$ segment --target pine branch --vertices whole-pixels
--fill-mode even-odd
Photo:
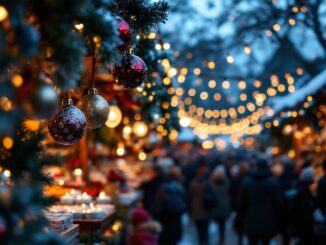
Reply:
[[[141,33],[145,34],[149,32],[152,28],[156,28],[159,23],[165,23],[167,20],[167,13],[169,9],[169,5],[166,1],[162,1],[152,2],[149,0],[116,0],[116,4],[112,11],[121,16],[129,22],[135,32],[139,34]]]

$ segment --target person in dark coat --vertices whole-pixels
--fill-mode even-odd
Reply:
[[[267,161],[263,159],[257,161],[254,169],[251,175],[245,178],[240,187],[237,205],[239,219],[244,228],[244,231],[248,238],[250,245],[255,245],[259,244],[268,245],[272,237],[276,235],[278,230],[279,218],[281,207],[281,198],[278,184],[271,176]]]
[[[218,166],[213,172],[211,178],[211,182],[212,190],[216,198],[217,205],[210,211],[211,217],[217,222],[219,230],[220,237],[219,244],[224,244],[225,238],[225,227],[227,218],[230,216],[231,210],[231,204],[229,188],[230,187],[230,183],[223,166]]]
[[[197,229],[199,240],[199,245],[208,245],[208,235],[209,215],[209,211],[204,207],[203,200],[203,194],[208,182],[208,178],[207,173],[208,169],[206,165],[204,160],[202,159],[199,163],[197,170],[197,175],[190,185],[189,190],[190,210],[191,210],[190,214],[195,223]]]
[[[310,187],[314,182],[313,174],[311,169],[305,169],[302,173],[298,182],[295,188],[294,188],[292,200],[290,203],[289,208],[291,210],[291,214],[290,221],[292,221],[293,225],[294,234],[300,239],[300,245],[306,245],[315,244],[314,225],[314,221],[313,214],[315,210],[314,198]]]
[[[150,219],[149,213],[145,210],[141,208],[137,208],[132,212],[131,217],[133,228],[133,230],[129,240],[129,245],[158,245],[158,235],[161,229],[160,224]]]
[[[324,174],[318,182],[318,185],[316,199],[317,206],[321,211],[326,218],[326,159],[323,163]]]
[[[162,185],[158,192],[156,203],[155,218],[159,221],[162,226],[162,231],[159,239],[159,243],[163,245],[176,245],[182,238],[182,222],[181,218],[183,213],[185,212],[187,208],[185,191],[183,187],[180,183],[181,179],[181,172],[179,168],[175,166],[172,166],[169,171],[169,175],[166,182]]]
[[[151,172],[151,178],[147,181],[143,183],[142,184],[142,185],[138,188],[142,190],[143,194],[143,205],[145,209],[149,212],[149,214],[153,216],[154,213],[156,196],[157,192],[161,186],[164,182],[165,178],[163,170],[160,166],[153,166]]]
[[[284,206],[283,212],[281,216],[282,217],[280,229],[281,231],[283,241],[283,245],[289,245],[290,243],[290,235],[289,212],[290,207],[287,207],[286,203],[286,193],[293,188],[298,180],[298,175],[295,171],[295,167],[293,162],[291,159],[285,158],[286,159],[282,159],[283,169],[284,169],[282,174],[276,178],[277,181],[280,187],[282,202],[283,208]]]
[[[243,243],[243,233],[244,233],[242,224],[241,223],[237,214],[237,208],[236,206],[238,193],[242,182],[244,178],[248,175],[248,169],[249,167],[247,162],[243,162],[238,165],[233,167],[236,169],[234,170],[233,177],[231,181],[230,188],[231,206],[232,210],[236,212],[236,215],[234,219],[233,227],[237,233],[238,239],[238,245],[242,245]]]

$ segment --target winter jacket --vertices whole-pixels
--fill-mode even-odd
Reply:
[[[156,207],[155,218],[159,221],[162,226],[162,231],[160,235],[160,244],[168,245],[171,244],[175,244],[181,240],[182,236],[182,223],[181,218],[182,214],[186,211],[187,206],[185,198],[185,192],[182,186],[178,182],[174,181],[169,181],[163,184],[158,193],[156,203]]]
[[[231,209],[231,202],[230,198],[229,191],[230,184],[228,179],[226,179],[219,182],[217,182],[212,180],[210,183],[213,191],[216,196],[217,202],[217,206],[211,210],[211,214],[213,218],[226,218],[230,215]]]
[[[318,208],[322,211],[323,215],[326,216],[326,174],[319,180],[318,185],[317,194],[316,199]]]
[[[278,230],[281,206],[281,198],[278,184],[270,175],[268,169],[258,169],[251,175],[245,178],[240,187],[237,203],[238,208],[238,217],[239,221],[243,227],[245,234],[255,236],[274,236]]]
[[[135,228],[133,233],[130,238],[129,243],[129,245],[158,245],[158,235],[161,229],[160,224],[156,222],[152,221],[142,223]]]
[[[162,176],[158,176],[148,181],[143,183],[140,187],[140,188],[143,192],[143,204],[145,209],[152,215],[154,214],[156,195],[156,194],[159,189],[164,181],[164,179]]]
[[[190,205],[191,215],[194,221],[202,221],[209,220],[209,211],[204,207],[203,202],[203,194],[208,182],[206,176],[198,176],[191,182],[189,190],[189,195]]]

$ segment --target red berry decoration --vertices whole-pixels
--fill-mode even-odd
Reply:
[[[116,64],[115,65],[113,74],[115,79],[117,83],[123,86],[123,87],[132,89],[137,87],[140,86],[145,79],[147,70],[146,65],[143,60],[139,57],[135,55],[129,54],[123,56],[121,60]]]
[[[119,26],[119,30],[118,28],[119,34],[119,36],[122,42],[122,44],[118,46],[118,49],[122,52],[126,50],[130,45],[132,40],[132,32],[131,28],[127,22],[121,18],[117,18],[117,19]]]
[[[49,132],[55,141],[61,144],[68,145],[78,142],[82,137],[86,131],[86,118],[84,114],[81,110],[76,107],[72,105],[72,100],[68,99],[67,103],[63,106],[53,119],[50,120],[48,126]]]

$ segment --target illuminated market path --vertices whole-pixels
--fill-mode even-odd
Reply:
[[[183,215],[183,226],[184,232],[182,241],[177,245],[196,245],[197,243],[197,233],[195,228],[193,224],[187,215]],[[237,240],[236,233],[233,231],[232,226],[232,218],[227,221],[226,238],[225,245],[237,245]],[[214,245],[218,244],[219,234],[217,225],[213,222],[211,222],[209,228],[209,243],[210,245]],[[278,239],[274,239],[271,243],[270,245],[281,245],[281,243]],[[246,241],[243,245],[247,245]]]

